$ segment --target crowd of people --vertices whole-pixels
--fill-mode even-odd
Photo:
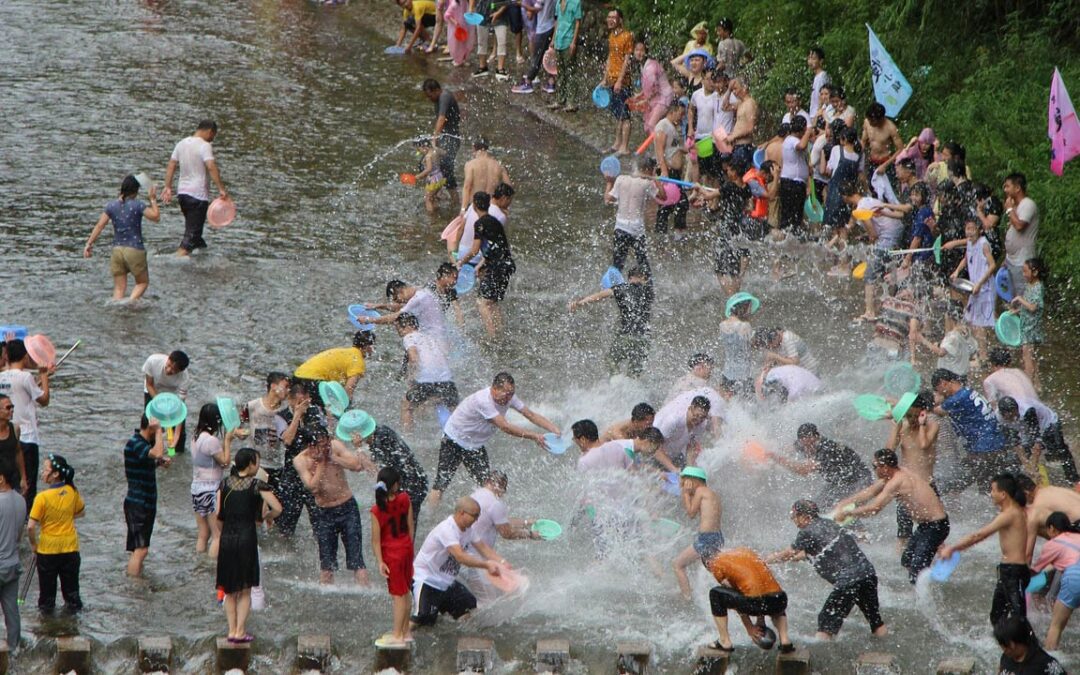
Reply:
[[[582,508],[602,559],[613,537],[637,526],[614,517],[634,475],[675,487],[685,518],[699,530],[692,544],[670,556],[672,584],[687,600],[694,594],[688,571],[698,560],[718,582],[707,594],[718,635],[711,648],[733,652],[727,612],[735,611],[755,645],[794,651],[786,615],[788,597],[770,567],[805,558],[832,588],[817,619],[817,638],[831,640],[857,605],[875,636],[886,635],[875,568],[850,521],[870,518],[895,501],[900,566],[913,584],[934,563],[996,535],[1002,552],[988,618],[1002,650],[1002,672],[1057,672],[1027,621],[1029,593],[1052,605],[1046,648],[1057,649],[1071,612],[1080,605],[1080,477],[1057,412],[1041,400],[1038,347],[1044,342],[1046,264],[1038,255],[1039,212],[1021,172],[1005,177],[1000,191],[975,181],[962,143],[940,142],[929,127],[906,143],[880,103],[868,103],[861,123],[840,84],[830,79],[821,47],[808,48],[806,73],[783,94],[786,115],[767,131],[745,67],[754,58],[726,21],[695,26],[682,53],[658,62],[613,8],[608,13],[609,49],[602,82],[614,122],[612,153],[620,169],[604,171],[603,205],[614,206],[611,266],[602,290],[567,303],[570,312],[611,297],[620,317],[606,360],[612,372],[640,377],[649,358],[655,290],[650,252],[678,246],[693,225],[707,234],[725,304],[716,318],[721,355],[694,352],[663,403],[635,405],[628,418],[602,431],[590,418],[569,425],[578,471],[599,481]],[[392,628],[376,644],[401,647],[443,613],[458,620],[497,596],[514,570],[497,550],[498,539],[539,539],[534,522],[508,516],[506,473],[493,467],[486,446],[498,431],[552,450],[564,430],[519,399],[514,375],[497,371],[488,385],[462,398],[452,370],[450,322],[464,323],[466,294],[474,292],[487,340],[500,340],[517,261],[511,248],[513,181],[482,135],[472,138],[459,189],[457,155],[465,136],[455,94],[429,78],[421,89],[436,110],[430,137],[419,142],[426,207],[436,213],[443,188],[459,212],[441,234],[447,249],[429,281],[390,279],[348,345],[326,349],[291,370],[268,372],[262,394],[240,406],[240,424],[230,424],[220,401],[201,404],[193,433],[145,414],[124,448],[128,575],[143,574],[158,508],[157,470],[189,450],[196,550],[217,559],[216,579],[232,642],[252,642],[246,625],[260,588],[259,523],[276,536],[292,537],[305,507],[319,553],[319,581],[333,584],[340,545],[355,584],[372,584],[363,552],[363,519],[348,474],[365,471],[375,479],[368,537],[376,570],[393,597]],[[711,443],[728,433],[733,408],[760,414],[825,391],[814,348],[788,327],[753,325],[762,301],[742,287],[753,262],[774,261],[774,279],[783,282],[779,245],[824,248],[835,258],[830,275],[862,278],[865,302],[855,321],[868,322],[883,353],[924,371],[929,386],[890,397],[879,448],[863,453],[832,440],[813,420],[800,425],[790,451],[762,450],[761,459],[821,485],[816,495],[792,494],[793,544],[779,552],[756,552],[753,541],[726,540],[721,495],[738,486],[736,473],[709,472]],[[80,610],[78,519],[85,509],[68,459],[39,449],[37,410],[50,404],[50,368],[34,363],[21,339],[4,335],[0,377],[0,593],[10,645],[19,645],[19,542],[24,531],[35,554],[39,610],[53,612],[58,580],[67,610]],[[554,97],[550,106],[571,114],[583,103],[579,0],[472,3],[396,0],[404,15],[398,46],[438,53],[444,31],[450,58],[463,64],[475,43],[478,79],[489,74],[492,35],[495,79],[510,80],[510,46],[523,73],[512,92],[530,95],[537,83]],[[434,411],[440,430],[437,465],[426,470],[400,432],[351,404],[382,326],[392,327],[404,354],[400,428],[411,434],[417,417]],[[185,227],[178,255],[201,249],[211,184],[228,200],[211,147],[218,126],[208,119],[177,145],[167,166],[162,202],[170,203],[175,173]],[[149,285],[140,221],[161,217],[154,187],[139,201],[140,181],[127,175],[86,241],[85,256],[111,221],[114,299],[124,299],[131,273],[137,300]],[[180,349],[148,356],[141,372],[146,405],[166,393],[188,399],[190,358]],[[996,514],[984,527],[952,540],[947,499],[971,486],[988,493]],[[476,488],[431,528],[420,528],[422,506],[435,511],[462,463]],[[958,442],[961,469],[944,480],[936,470],[939,439],[947,427]],[[990,332],[1001,312],[1020,316],[1020,343],[995,346]],[[631,140],[639,128],[646,142],[633,154]],[[482,16],[477,27],[463,20],[465,10]]]

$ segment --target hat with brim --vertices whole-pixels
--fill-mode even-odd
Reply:
[[[370,414],[363,410],[357,409],[346,411],[338,421],[335,433],[339,439],[347,442],[352,441],[354,436],[359,436],[362,438],[366,438],[372,434],[376,427],[376,422]]]
[[[909,392],[902,395],[892,410],[892,415],[893,419],[896,423],[900,423],[913,404],[917,397],[917,393]]]
[[[680,475],[682,477],[698,479],[704,482],[707,482],[707,475],[704,469],[694,466],[688,466],[683,468]]]
[[[700,57],[705,60],[705,69],[711,68],[716,64],[711,54],[707,51],[698,47],[686,54],[683,60],[684,67],[689,68],[689,62],[691,58]]]
[[[751,306],[750,310],[751,314],[756,313],[760,307],[760,302],[756,297],[749,293],[741,291],[732,295],[727,301],[725,307],[725,317],[730,317],[735,307],[745,302],[749,302]]]

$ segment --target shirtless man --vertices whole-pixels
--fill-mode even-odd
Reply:
[[[647,403],[641,402],[633,407],[630,418],[615,423],[606,428],[599,439],[600,443],[605,443],[613,440],[636,438],[653,426],[655,411],[653,407]]]
[[[1026,617],[1025,589],[1030,579],[1027,551],[1027,517],[1025,513],[1026,496],[1013,474],[1002,473],[991,480],[990,496],[999,513],[989,524],[960,539],[956,544],[942,547],[938,554],[940,559],[948,559],[957,551],[964,550],[986,539],[997,532],[1002,556],[997,568],[997,582],[994,593],[990,615],[990,623],[995,626],[1000,620],[1012,616]]]
[[[489,146],[487,140],[482,137],[473,142],[473,157],[465,164],[463,189],[461,197],[461,212],[465,213],[472,202],[473,195],[477,192],[494,193],[497,186],[501,183],[510,184],[510,178],[505,168],[488,151]]]
[[[732,131],[728,137],[728,141],[733,147],[733,157],[738,158],[748,167],[752,163],[754,150],[753,137],[758,116],[758,104],[751,95],[744,76],[738,76],[731,79],[729,87],[732,96],[722,98],[722,110],[727,111],[732,110],[730,101],[733,97],[737,101],[734,105],[736,120]]]
[[[779,193],[780,180],[774,180],[767,185],[767,196],[769,201],[768,220],[771,229],[770,234],[774,239],[783,239],[779,229],[779,206],[780,202]],[[782,167],[783,141],[789,134],[789,125],[783,124],[778,129],[776,135],[767,141],[763,147],[766,160],[772,162],[775,167]]]
[[[935,407],[933,397],[927,393],[921,393],[917,395],[904,395],[893,409],[893,417],[896,423],[893,427],[886,447],[900,450],[900,464],[925,481],[937,492],[937,488],[934,481],[934,470],[936,462],[936,444],[941,424],[932,416],[927,413]],[[898,504],[896,516],[898,545],[903,548],[912,534],[913,526],[911,515],[902,504]]]
[[[894,498],[907,509],[918,526],[908,541],[901,556],[901,565],[908,570],[910,583],[914,584],[920,572],[931,564],[938,549],[949,534],[949,520],[941,500],[929,483],[909,469],[899,467],[899,458],[894,450],[885,448],[877,451],[874,456],[874,470],[879,480],[867,488],[839,502],[834,512],[834,519],[840,520],[873,515],[879,512]]]
[[[313,443],[293,459],[294,467],[319,508],[311,513],[313,528],[319,549],[320,565],[320,584],[332,584],[338,564],[337,557],[338,537],[344,543],[346,554],[346,568],[353,571],[357,583],[364,586],[370,584],[362,553],[362,531],[360,512],[347,481],[344,470],[360,472],[364,467],[359,453],[351,452],[338,440],[331,440],[325,427],[318,427],[313,435]]]
[[[691,600],[691,590],[686,570],[696,559],[700,559],[703,565],[724,547],[724,539],[720,527],[722,508],[719,496],[707,486],[707,474],[703,469],[693,466],[688,466],[681,471],[681,480],[682,504],[689,518],[699,518],[699,531],[693,545],[687,547],[677,556],[672,565],[682,595],[685,600]]]
[[[1064,512],[1073,524],[1080,523],[1080,493],[1066,488],[1055,486],[1037,486],[1029,476],[1019,475],[1016,479],[1024,492],[1027,504],[1025,508],[1027,520],[1026,560],[1031,560],[1037,537],[1050,538],[1046,531],[1046,521],[1050,514],[1056,512]]]
[[[867,149],[867,173],[880,169],[879,173],[884,173],[892,156],[905,147],[897,128],[893,121],[885,117],[885,109],[883,105],[875,102],[869,107],[862,127],[861,140],[862,146]]]

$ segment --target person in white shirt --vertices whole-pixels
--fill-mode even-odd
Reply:
[[[688,109],[688,129],[693,129],[693,138],[695,142],[712,138],[712,132],[717,126],[717,114],[720,108],[720,93],[716,90],[715,70],[705,70],[702,77],[702,87],[691,93]],[[690,180],[699,179],[711,186],[716,186],[721,176],[719,160],[721,152],[715,150],[709,157],[696,156],[697,172],[696,178],[691,172]],[[729,94],[725,88],[723,95]]]
[[[287,409],[287,400],[290,382],[289,377],[285,372],[271,371],[266,378],[266,392],[263,396],[249,401],[241,412],[242,418],[248,422],[252,445],[260,455],[260,468],[271,474],[280,471],[280,466],[283,459],[278,453],[282,447],[281,436],[288,426],[280,414]]]
[[[480,553],[472,544],[482,542],[494,551],[497,538],[511,540],[522,539],[539,540],[539,535],[530,529],[534,521],[510,517],[508,506],[503,499],[507,491],[508,478],[504,472],[493,469],[480,487],[469,496],[481,507],[481,514],[472,527],[472,541],[465,549],[470,553]],[[479,606],[487,605],[503,592],[490,583],[486,574],[478,568],[471,568],[465,571],[464,580],[465,584],[477,599]]]
[[[185,231],[176,254],[182,257],[189,256],[193,249],[207,247],[203,235],[209,203],[209,183],[212,179],[222,200],[230,199],[221,178],[211,145],[216,137],[218,128],[214,120],[202,120],[193,135],[178,142],[173,151],[167,166],[161,198],[164,204],[170,203],[173,195],[172,182],[178,166],[180,171],[177,195],[185,221]]]
[[[461,566],[482,569],[493,575],[500,574],[499,555],[482,541],[475,541],[472,527],[482,513],[480,505],[471,497],[461,497],[456,503],[454,512],[429,532],[413,562],[413,609],[410,628],[434,625],[439,614],[448,614],[459,620],[477,607],[476,597],[456,578]],[[465,549],[469,546],[480,552],[481,558],[471,554]]]
[[[1005,260],[1014,294],[1014,296],[1022,296],[1026,287],[1026,281],[1022,271],[1025,261],[1038,255],[1037,237],[1039,226],[1039,214],[1037,204],[1026,194],[1027,183],[1026,176],[1020,172],[1008,175],[1003,184],[1003,191],[1006,196],[1005,204],[1006,210],[1005,215],[1008,225],[1005,240],[1006,255]]]
[[[804,202],[807,196],[807,185],[809,178],[809,168],[805,152],[812,139],[813,131],[803,114],[796,114],[791,121],[789,135],[783,140],[782,149],[781,178],[779,187],[780,213],[779,226],[781,230],[787,233],[798,235],[802,233]]]
[[[700,438],[705,432],[712,407],[712,403],[707,395],[695,392],[686,392],[662,407],[656,416],[654,424],[664,437],[663,448],[655,453],[654,460],[668,471],[678,472],[681,467],[694,464],[701,449]]]
[[[822,90],[830,81],[829,75],[824,69],[825,51],[819,46],[815,46],[810,49],[807,57],[807,65],[814,74],[811,96],[809,106],[809,115],[812,120],[817,118],[822,105]]]
[[[813,116],[801,107],[801,95],[796,87],[790,87],[785,90],[784,101],[786,112],[782,118],[782,124],[790,124],[795,117],[801,117],[806,121],[807,127],[812,127],[811,121]]]
[[[781,403],[793,402],[812,394],[819,393],[823,387],[821,380],[811,371],[798,365],[783,365],[766,369],[758,379],[756,389],[759,400],[766,400],[773,396]]]
[[[584,473],[609,470],[631,470],[643,461],[655,455],[664,442],[663,433],[654,427],[649,427],[634,438],[616,439],[604,442],[599,439],[598,428],[592,420],[585,419],[574,423],[572,430],[573,441],[579,448],[582,454],[577,463],[577,471]]]
[[[815,373],[820,365],[804,340],[792,331],[779,328],[759,328],[755,332],[751,345],[755,348],[765,350],[764,357],[764,363],[766,367],[777,365],[798,365]]]
[[[854,210],[873,213],[869,219],[861,221],[874,245],[869,258],[864,278],[864,296],[865,312],[855,319],[858,321],[877,321],[876,300],[876,284],[884,279],[889,250],[896,248],[904,228],[902,220],[906,214],[895,205],[888,204],[872,197],[862,195],[855,184],[848,184],[841,187],[841,195],[845,203]]]
[[[994,348],[989,355],[989,360],[991,372],[983,381],[983,389],[988,401],[993,405],[1000,399],[1007,396],[1017,401],[1025,411],[1034,402],[1039,402],[1039,398],[1031,380],[1025,372],[1018,368],[1011,367],[1011,354],[1007,348]]]
[[[420,331],[417,317],[407,312],[401,312],[394,323],[406,351],[406,378],[410,385],[404,396],[401,409],[402,426],[408,430],[412,428],[414,412],[428,401],[435,399],[440,426],[444,426],[460,399],[443,344],[435,338]]]
[[[462,214],[464,225],[447,240],[447,249],[450,254],[451,262],[455,262],[468,254],[475,242],[475,225],[480,216],[473,206],[471,195],[469,204]],[[491,200],[487,214],[493,216],[505,227],[507,224],[509,207],[512,202],[514,191],[513,187],[507,182],[500,182],[491,194]],[[476,254],[467,262],[475,266],[479,264],[482,259],[481,254]]]
[[[656,164],[654,159],[637,157],[634,161],[634,170],[632,175],[618,175],[604,193],[605,204],[617,204],[614,233],[612,266],[622,270],[628,253],[632,248],[635,254],[638,267],[649,267],[647,254],[645,232],[645,212],[646,204],[655,199],[659,191],[655,178]]]
[[[419,330],[444,344],[448,350],[449,344],[446,323],[439,297],[431,288],[410,285],[395,278],[387,283],[386,292],[387,303],[366,303],[368,309],[389,310],[391,311],[376,318],[365,319],[366,322],[378,325],[393,325],[402,313],[412,314],[419,321]]]
[[[475,481],[480,484],[490,472],[488,454],[485,445],[498,430],[515,437],[533,440],[542,448],[547,448],[543,434],[527,430],[508,422],[505,416],[511,407],[532,423],[544,430],[559,435],[559,429],[544,416],[528,408],[515,394],[516,390],[514,379],[508,372],[500,372],[494,377],[491,387],[480,390],[465,398],[454,410],[443,429],[444,433],[440,446],[437,473],[429,499],[431,505],[437,505],[442,493],[452,480],[458,466],[463,463]]]
[[[143,364],[142,371],[144,378],[144,405],[149,403],[154,397],[161,393],[173,393],[182,399],[186,399],[189,383],[190,375],[187,369],[189,365],[189,358],[184,351],[175,350],[168,355],[160,353],[150,355]],[[182,422],[176,429],[174,435],[176,452],[184,452],[186,447],[185,435],[186,423]]]
[[[674,382],[664,402],[666,404],[685,392],[711,386],[709,381],[714,365],[714,359],[707,353],[695,353],[689,357],[687,364],[689,371]]]
[[[26,488],[24,493],[28,509],[32,507],[37,491],[40,437],[38,427],[37,408],[49,406],[50,398],[49,368],[39,365],[37,380],[29,370],[34,364],[26,350],[24,340],[12,339],[5,343],[8,361],[7,370],[0,371],[0,392],[9,398],[14,407],[12,421],[19,428],[19,443],[22,449]]]

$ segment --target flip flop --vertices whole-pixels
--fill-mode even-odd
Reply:
[[[735,651],[734,646],[728,647],[723,647],[718,639],[712,643],[706,646],[708,647],[706,648],[731,654]]]
[[[408,646],[408,641],[403,641],[395,640],[386,636],[383,636],[374,641],[375,646],[379,648],[397,647],[399,648]]]
[[[792,653],[796,651],[796,647],[791,643],[786,644],[781,644],[778,649],[779,653],[786,654]]]

